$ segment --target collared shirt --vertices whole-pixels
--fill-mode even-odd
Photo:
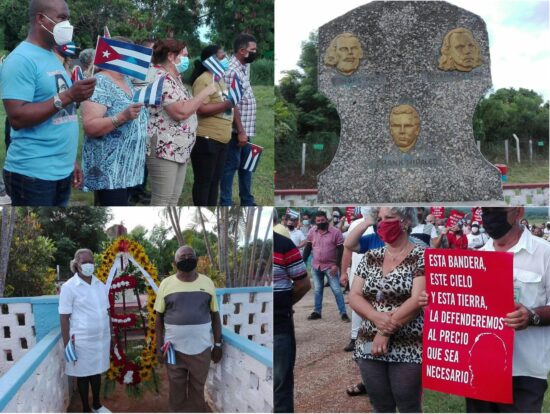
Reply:
[[[256,120],[257,106],[250,81],[250,64],[242,65],[236,57],[232,56],[229,63],[229,67],[225,74],[224,78],[226,85],[231,85],[231,82],[235,74],[239,77],[243,88],[243,97],[237,105],[239,111],[241,121],[246,134],[249,138],[255,136],[256,128]]]
[[[105,372],[109,367],[109,356],[111,335],[110,330],[110,320],[108,312],[109,305],[108,292],[105,285],[94,276],[92,276],[90,285],[76,274],[62,285],[59,297],[59,305],[58,310],[60,314],[70,315],[70,322],[69,335],[74,338],[75,351],[78,359],[76,363],[65,363],[65,374],[80,377],[94,375]]]
[[[507,251],[514,253],[513,275],[514,281],[515,300],[528,308],[534,308],[544,306],[550,306],[550,245],[545,241],[532,235],[528,230],[524,229],[522,234],[517,244]],[[525,376],[546,379],[550,370],[550,326],[538,327],[530,326],[526,329],[515,332],[513,361],[513,376]],[[494,251],[493,239],[489,239],[481,250],[488,251]]]
[[[298,247],[305,239],[306,241],[306,236],[298,229],[294,229],[293,231],[289,230],[290,239],[292,240],[295,245],[295,246],[299,248],[301,254],[303,254],[303,247]]]
[[[312,243],[313,261],[312,265],[316,269],[325,270],[337,264],[338,248],[336,247],[343,245],[344,240],[341,232],[333,227],[329,226],[326,232],[322,233],[315,225],[308,234],[307,241]]]

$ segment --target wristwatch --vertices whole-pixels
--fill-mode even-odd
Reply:
[[[528,309],[529,313],[529,316],[528,325],[533,326],[539,326],[541,321],[541,319],[539,315],[532,309]]]
[[[62,109],[63,107],[62,101],[61,100],[58,94],[55,94],[54,97],[54,103],[53,101],[54,106],[58,111]]]
[[[223,343],[221,341],[220,343],[216,343],[215,342],[214,347],[221,348]]]

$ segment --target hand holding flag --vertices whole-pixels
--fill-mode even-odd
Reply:
[[[74,84],[76,81],[80,81],[84,79],[83,73],[81,67],[78,65],[76,65],[73,69],[71,75],[71,79]]]
[[[75,347],[75,337],[73,334],[71,338],[65,348],[64,353],[66,361],[75,363],[78,359],[77,358]]]
[[[161,348],[163,355],[166,359],[166,363],[171,365],[175,365],[176,363],[176,356],[175,349],[173,345],[170,341],[167,341]]]
[[[133,99],[133,102],[138,103],[142,103],[147,106],[160,106],[162,102],[163,84],[164,84],[165,76],[161,76],[149,85],[135,92]]]
[[[220,63],[216,57],[216,55],[213,55],[203,61],[202,65],[207,68],[208,71],[213,74],[213,78],[215,82],[219,82],[224,76],[225,72]]]
[[[248,156],[242,157],[240,168],[245,171],[254,172],[256,169],[260,159],[263,148],[255,144],[248,143],[247,147],[249,148]]]

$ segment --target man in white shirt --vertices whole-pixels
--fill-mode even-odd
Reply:
[[[519,223],[525,213],[523,207],[505,208],[491,208],[482,208],[484,227],[490,238],[481,250],[512,252],[514,256],[514,289],[515,311],[506,315],[505,324],[515,330],[513,361],[513,404],[504,404],[466,398],[467,412],[541,412],[545,392],[547,388],[547,378],[550,371],[550,245],[542,239],[535,237]]]
[[[301,230],[297,229],[298,222],[298,218],[290,215],[286,215],[286,226],[289,232],[290,238],[298,249],[300,249],[300,252],[303,256],[303,248],[307,242],[306,237]]]
[[[480,232],[480,226],[478,222],[474,221],[471,225],[471,232],[467,235],[468,243],[468,249],[478,250],[482,248],[489,239],[488,235]]]

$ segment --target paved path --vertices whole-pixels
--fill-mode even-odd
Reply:
[[[323,309],[322,319],[310,321],[306,318],[313,311],[314,294],[313,287],[304,298],[294,306],[295,312],[294,316],[297,346],[297,357],[295,371],[295,412],[372,412],[368,397],[364,395],[353,397],[349,397],[345,391],[347,386],[354,383],[360,382],[360,373],[355,363],[351,358],[351,353],[344,352],[343,348],[350,342],[351,323],[346,323],[340,320],[334,297],[330,288],[324,288]],[[347,303],[347,295],[345,295],[346,306],[351,319],[351,309]]]

